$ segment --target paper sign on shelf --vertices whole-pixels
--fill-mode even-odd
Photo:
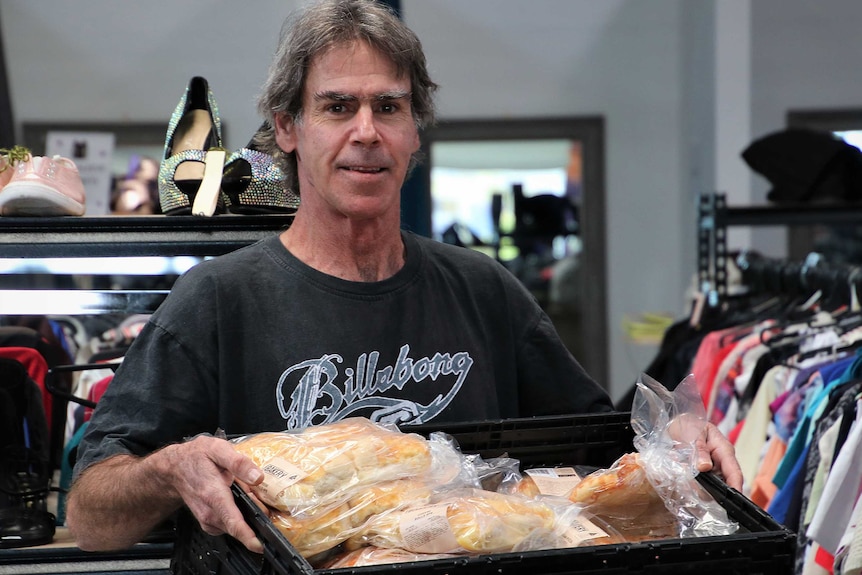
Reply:
[[[112,190],[112,160],[115,143],[115,134],[107,132],[90,132],[48,131],[46,138],[46,157],[58,155],[71,159],[77,165],[86,193],[86,215],[104,215],[110,213],[110,198]]]

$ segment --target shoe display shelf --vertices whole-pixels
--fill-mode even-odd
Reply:
[[[222,255],[285,229],[292,223],[292,215],[264,214],[260,215],[225,215],[209,218],[190,216],[133,216],[33,217],[0,218],[0,259],[20,262],[21,274],[29,271],[28,262],[50,258],[127,258],[192,256],[201,258]],[[151,313],[166,295],[166,291],[152,290],[36,290],[4,289],[3,279],[0,275],[0,314],[40,314]]]

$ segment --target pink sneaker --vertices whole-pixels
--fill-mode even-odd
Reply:
[[[0,216],[58,216],[65,215],[80,216],[85,213],[85,191],[78,169],[72,160],[57,155],[51,158],[39,156],[33,157],[27,161],[17,163],[13,174],[8,184],[0,190]]]

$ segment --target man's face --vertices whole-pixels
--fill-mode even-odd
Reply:
[[[412,115],[409,77],[397,77],[395,66],[389,58],[361,41],[334,47],[313,59],[304,88],[302,117],[295,123],[281,114],[276,121],[277,142],[286,152],[296,151],[300,190],[303,204],[335,211],[349,218],[360,219],[379,217],[387,214],[398,217],[401,188],[412,156],[420,147],[418,131]]]

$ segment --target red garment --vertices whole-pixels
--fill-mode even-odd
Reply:
[[[709,408],[710,399],[712,395],[716,377],[723,361],[733,351],[737,344],[735,341],[722,346],[717,349],[708,372],[708,378],[703,387],[705,407]]]
[[[715,361],[715,357],[721,345],[721,337],[730,332],[734,329],[729,327],[728,329],[718,330],[708,333],[701,341],[694,356],[691,366],[691,372],[694,376],[694,382],[700,395],[703,399],[703,406],[706,407],[709,400],[709,389],[712,384],[712,380],[718,368]]]
[[[738,422],[732,430],[728,433],[727,437],[730,442],[735,445],[739,435],[744,425],[744,420]]]
[[[818,544],[817,550],[815,556],[815,563],[819,566],[826,570],[831,574],[833,573],[834,565],[834,556],[820,546]]]
[[[99,401],[113,378],[113,373],[99,380],[90,387],[87,399],[95,403]],[[86,407],[84,412],[83,421],[89,421],[93,411],[93,408]]]
[[[52,395],[46,388],[46,378],[49,370],[47,362],[42,354],[34,348],[24,347],[0,347],[0,357],[11,359],[17,361],[23,365],[29,376],[37,385],[40,390],[43,402],[49,434],[51,430],[52,418]]]

